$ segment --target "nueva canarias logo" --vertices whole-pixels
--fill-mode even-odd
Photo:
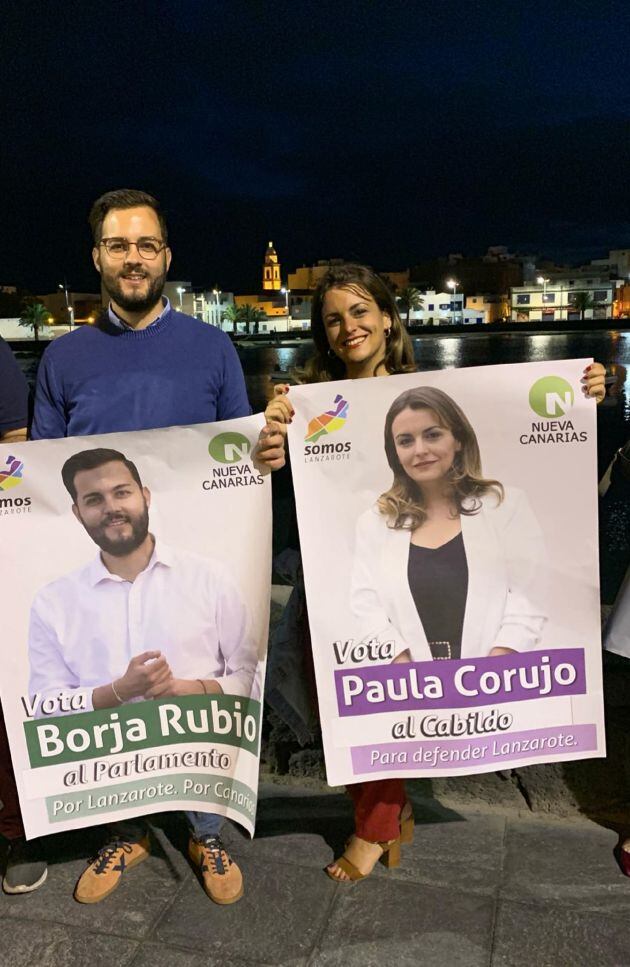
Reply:
[[[212,460],[222,466],[211,467],[211,477],[202,481],[202,488],[206,491],[254,485],[262,485],[264,481],[262,474],[255,468],[250,459],[253,448],[249,438],[240,432],[228,431],[219,434],[212,438],[208,446],[208,451]]]
[[[344,425],[346,421],[349,407],[349,403],[340,395],[336,395],[334,401],[335,406],[329,410],[310,420],[308,426],[305,441],[312,444],[316,442],[321,436],[335,432],[341,429]]]
[[[240,433],[236,432],[225,432],[217,435],[210,442],[208,448],[210,456],[217,462],[225,464],[234,464],[244,459],[250,454],[251,448],[251,444],[247,437]]]
[[[6,461],[5,468],[0,470],[0,491],[5,491],[15,487],[22,483],[23,477],[24,462],[13,456],[9,456]]]
[[[575,401],[575,393],[571,383],[562,377],[552,375],[540,378],[531,387],[529,393],[529,404],[532,410],[540,419],[532,421],[530,430],[519,435],[521,445],[581,443],[588,440],[588,432],[575,425],[570,417]]]
[[[548,419],[560,418],[566,415],[574,405],[574,392],[572,386],[566,379],[555,376],[546,376],[536,381],[530,389],[529,398],[530,407],[538,416]]]

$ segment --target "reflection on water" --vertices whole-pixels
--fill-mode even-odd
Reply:
[[[619,378],[609,390],[610,396],[598,409],[599,449],[600,469],[604,468],[615,450],[630,437],[630,333],[613,330],[572,333],[470,333],[446,335],[427,335],[413,339],[415,357],[421,370],[432,370],[456,367],[590,357],[602,363]],[[305,339],[291,346],[270,346],[240,345],[239,352],[252,405],[255,411],[261,410],[272,393],[271,374],[276,370],[288,371],[303,364],[313,351],[312,341]],[[33,352],[20,350],[16,355],[30,382],[34,381],[37,362]]]

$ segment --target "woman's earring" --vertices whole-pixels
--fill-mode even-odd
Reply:
[[[331,358],[332,358],[336,355],[330,346],[327,351],[327,355]]]
[[[385,337],[386,341],[389,341],[391,337],[391,327],[385,330]]]

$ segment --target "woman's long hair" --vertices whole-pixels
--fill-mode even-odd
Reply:
[[[311,330],[316,352],[295,375],[299,382],[308,383],[342,379],[346,378],[345,364],[330,350],[323,318],[323,304],[326,293],[333,288],[343,288],[353,290],[361,297],[367,293],[372,297],[381,311],[389,316],[392,324],[383,359],[376,364],[375,373],[381,363],[388,374],[411,372],[416,370],[411,340],[402,323],[394,296],[382,278],[366,266],[349,263],[330,267],[318,284],[313,296],[311,312]]]
[[[472,515],[478,512],[481,507],[481,497],[489,493],[495,493],[498,504],[503,500],[504,492],[502,484],[496,480],[482,477],[481,458],[477,438],[469,421],[462,410],[451,397],[437,388],[424,386],[408,390],[396,398],[387,413],[384,430],[385,454],[395,477],[392,486],[378,498],[378,509],[388,520],[389,526],[395,529],[414,529],[422,525],[427,518],[421,487],[410,478],[401,465],[397,453],[392,430],[393,421],[405,409],[419,410],[426,409],[434,412],[440,425],[451,432],[460,445],[448,474],[448,482],[452,498],[459,514]]]

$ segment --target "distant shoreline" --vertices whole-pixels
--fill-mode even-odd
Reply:
[[[614,319],[598,320],[589,319],[585,320],[562,320],[553,326],[548,325],[542,328],[534,322],[526,323],[500,323],[444,325],[411,325],[407,331],[412,338],[437,337],[446,337],[454,335],[462,335],[525,334],[529,335],[580,334],[590,332],[613,331],[630,331],[630,319]],[[311,330],[305,329],[285,333],[227,334],[238,349],[258,348],[262,347],[277,348],[285,346],[299,346],[312,341]],[[38,340],[27,337],[23,339],[6,339],[13,351],[35,350],[41,353],[48,344],[54,340]]]

